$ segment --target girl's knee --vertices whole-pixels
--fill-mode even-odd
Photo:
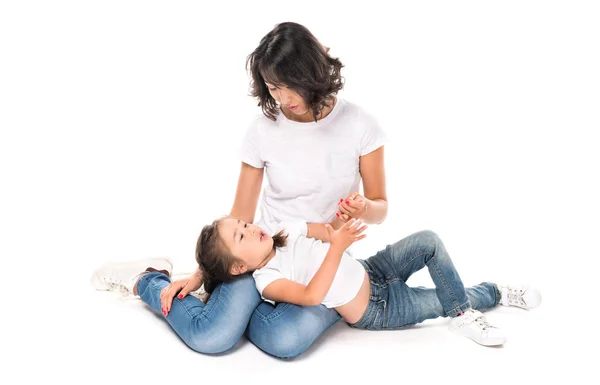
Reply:
[[[431,244],[437,244],[440,240],[439,236],[434,232],[430,230],[423,230],[413,234],[417,237],[424,242]]]
[[[410,236],[413,242],[413,246],[416,252],[421,253],[429,253],[433,254],[436,250],[441,241],[438,235],[434,232],[430,230],[424,230],[413,234]]]

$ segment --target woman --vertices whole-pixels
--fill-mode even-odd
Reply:
[[[368,223],[381,223],[387,215],[387,203],[384,164],[384,134],[374,119],[359,107],[336,96],[343,86],[340,61],[329,56],[328,52],[306,28],[296,23],[281,23],[267,34],[247,60],[247,67],[251,74],[252,95],[258,99],[263,115],[252,122],[243,141],[241,152],[242,162],[235,199],[230,215],[253,224],[264,177],[267,176],[260,207],[261,217],[257,223],[272,235],[279,223],[289,220],[300,220],[310,223],[331,223],[333,228],[338,228],[351,218],[359,218]],[[199,269],[191,277],[170,283],[166,274],[133,274],[149,267],[133,263],[107,266],[96,272],[97,289],[106,289],[108,284],[125,287],[156,310],[160,309],[177,334],[194,350],[205,353],[223,352],[232,347],[246,330],[250,340],[263,351],[280,358],[289,358],[301,354],[328,328],[340,319],[336,311],[322,306],[303,307],[284,303],[272,304],[261,300],[250,275],[225,284],[203,283],[212,293],[206,305],[187,293],[198,289],[203,282]],[[170,264],[163,262],[164,270],[170,273]],[[357,194],[362,179],[363,195]]]

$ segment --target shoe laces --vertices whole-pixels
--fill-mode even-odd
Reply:
[[[491,326],[485,317],[486,316],[480,315],[482,316],[477,317],[474,321],[480,328],[481,329],[485,331],[486,330],[493,327],[492,324]]]
[[[478,311],[469,311],[459,318],[463,318],[462,319],[459,324],[459,327],[465,326],[471,323],[473,323],[478,326],[481,330],[485,331],[495,327],[489,323],[487,319],[483,314]]]
[[[512,306],[520,306],[524,307],[527,306],[523,298],[524,290],[521,288],[508,287],[507,290],[507,296],[508,304]]]
[[[131,294],[127,288],[124,283],[109,278],[111,277],[103,277],[102,279],[107,286],[109,287],[108,291],[114,291],[120,293],[122,297],[127,297]]]

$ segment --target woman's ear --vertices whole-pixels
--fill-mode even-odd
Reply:
[[[247,272],[247,267],[244,263],[240,262],[235,262],[231,268],[230,273],[233,275],[239,275],[243,274]]]

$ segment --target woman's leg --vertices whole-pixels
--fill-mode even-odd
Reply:
[[[228,350],[235,345],[246,329],[250,318],[254,310],[260,301],[260,296],[257,292],[253,278],[249,275],[244,275],[234,281],[218,285],[206,304],[192,295],[188,295],[182,299],[174,298],[170,311],[166,319],[173,329],[190,348],[201,353],[220,353]],[[160,291],[170,283],[169,276],[155,272],[146,274],[139,279],[137,289],[140,298],[154,310],[162,315],[160,299]]]
[[[284,303],[280,303],[275,306],[267,302],[262,302],[255,310],[251,318],[247,333],[249,339],[259,348],[269,354],[279,358],[291,358],[297,356],[307,350],[318,337],[341,318],[334,309],[329,309],[322,305],[310,307],[305,307]]]
[[[497,287],[493,284],[485,283],[466,290],[442,242],[436,234],[430,231],[421,231],[388,246],[363,263],[373,276],[376,284],[381,286],[382,303],[385,308],[381,327],[386,328],[394,328],[421,322],[427,319],[443,316],[453,317],[473,307],[482,309],[497,306],[500,296]],[[424,267],[428,268],[431,277],[435,285],[436,289],[410,288],[405,283],[412,274]]]

